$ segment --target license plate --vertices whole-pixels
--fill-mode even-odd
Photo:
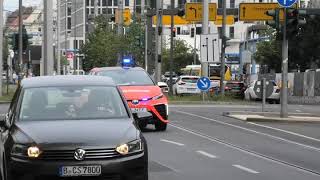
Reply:
[[[97,165],[93,165],[91,166],[64,166],[60,167],[59,174],[62,177],[67,177],[84,176],[97,176],[101,175],[101,166]]]
[[[188,91],[196,91],[196,89],[194,88],[187,88]]]
[[[138,113],[143,112],[147,112],[147,108],[131,108],[132,113]]]

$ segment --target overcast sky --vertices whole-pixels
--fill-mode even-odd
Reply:
[[[18,9],[19,0],[4,0],[4,9],[7,10],[12,11]],[[41,1],[42,0],[23,0],[23,4],[24,6],[39,5]]]

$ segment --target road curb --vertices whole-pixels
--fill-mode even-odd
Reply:
[[[320,117],[315,117],[307,116],[303,118],[301,118],[298,116],[293,116],[288,118],[272,117],[254,117],[239,115],[235,115],[235,114],[233,115],[224,115],[224,116],[247,122],[269,122],[286,123],[320,123]],[[300,118],[295,118],[298,117]]]
[[[0,104],[10,104],[12,102],[10,101],[0,101]]]

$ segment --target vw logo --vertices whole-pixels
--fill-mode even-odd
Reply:
[[[79,161],[80,161],[84,160],[86,152],[85,150],[81,149],[76,149],[74,153],[74,158]]]
[[[137,105],[139,104],[139,100],[132,100],[132,104]]]

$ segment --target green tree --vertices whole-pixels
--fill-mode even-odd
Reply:
[[[116,32],[116,27],[113,31],[108,23],[108,19],[104,16],[100,16],[95,19],[96,26],[94,32],[89,34],[85,44],[81,49],[81,53],[85,54],[85,59],[83,65],[84,69],[88,70],[94,67],[114,66],[117,65],[118,54],[120,53],[123,55],[132,55],[136,59],[136,63],[140,66],[144,65],[143,64],[144,41],[144,26],[136,21],[126,28],[126,35],[118,35]]]
[[[298,68],[303,71],[310,68],[316,68],[320,66],[320,17],[307,17],[307,24],[299,28],[297,34],[290,35],[289,44],[289,70],[297,69]],[[254,55],[254,57],[259,64],[264,65],[268,65],[269,69],[273,69],[277,72],[281,72],[281,66],[282,58],[281,49],[282,51],[281,42],[282,44],[281,38],[282,34],[277,33],[273,30],[268,29],[263,35],[268,36],[270,40],[258,43],[257,47],[257,51]]]
[[[180,72],[180,69],[183,68],[188,65],[192,64],[194,60],[193,49],[192,47],[188,46],[188,45],[185,41],[181,40],[175,40],[174,50],[173,67],[173,71],[176,72]],[[170,69],[170,48],[166,48],[166,46],[163,50],[163,55],[162,53],[163,59],[163,72],[169,71]]]

